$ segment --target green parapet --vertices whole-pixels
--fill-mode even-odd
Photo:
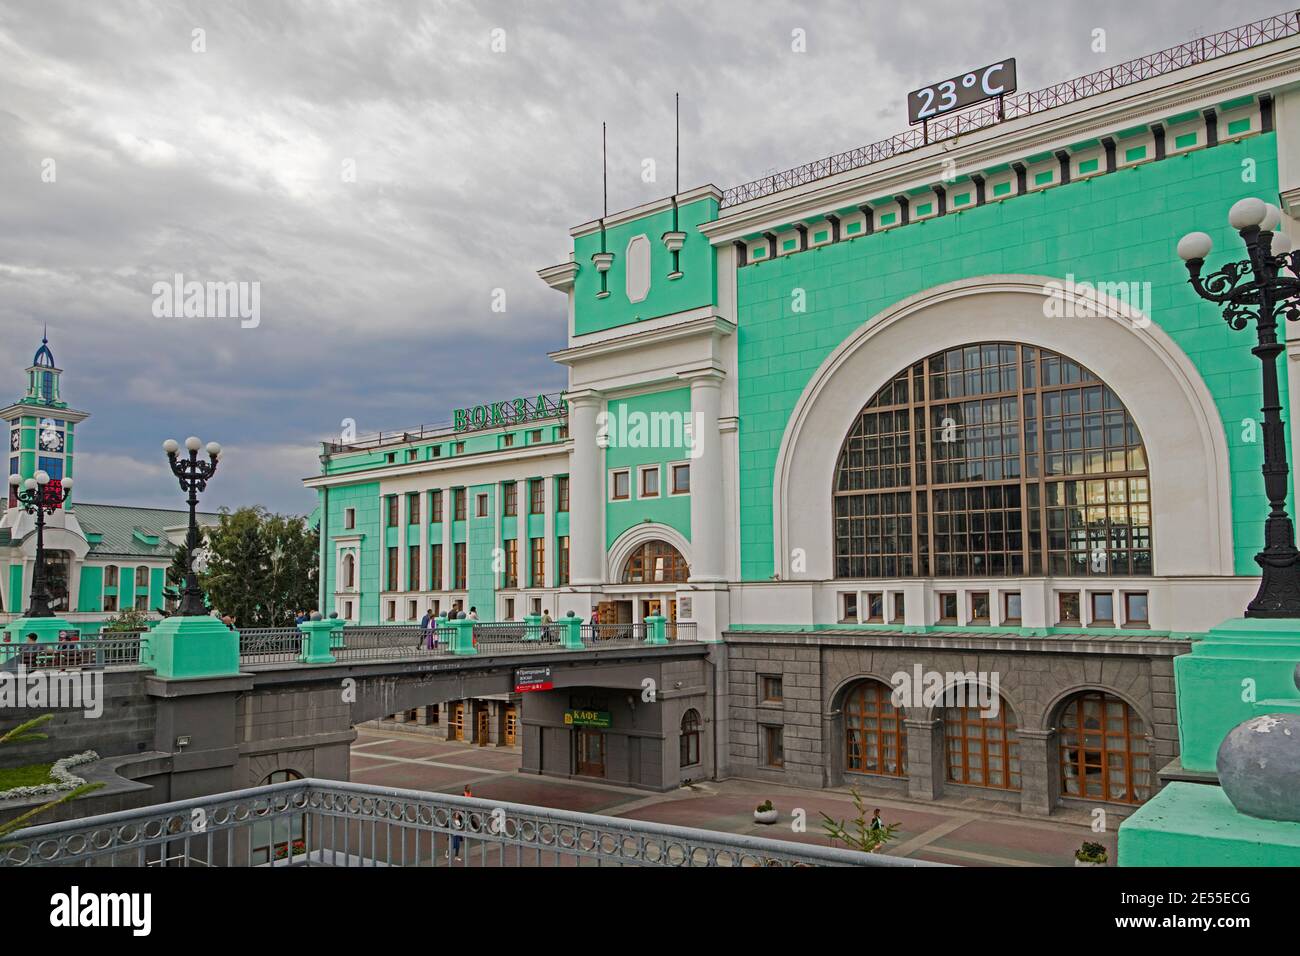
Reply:
[[[334,663],[336,659],[331,652],[333,635],[337,629],[332,621],[325,620],[305,621],[297,626],[303,635],[302,651],[298,660],[304,664],[319,664]]]
[[[646,644],[654,645],[667,644],[665,618],[661,615],[650,615],[644,618],[647,631]]]
[[[23,617],[14,620],[4,627],[4,631],[12,644],[25,643],[29,634],[36,634],[39,643],[58,643],[60,631],[77,630],[77,627],[66,620],[58,617]]]
[[[1214,773],[1219,745],[1236,725],[1265,713],[1294,710],[1300,703],[1293,675],[1300,658],[1300,621],[1279,619],[1239,618],[1226,621],[1210,630],[1204,639],[1193,643],[1191,653],[1176,657],[1174,663],[1181,764],[1184,770]]]
[[[474,643],[473,632],[474,621],[467,618],[461,618],[448,622],[452,630],[451,645],[452,653],[460,655],[473,655],[479,653]]]
[[[1118,865],[1125,867],[1205,866],[1228,867],[1300,866],[1300,824],[1254,818],[1237,811],[1221,787],[1194,783],[1174,782],[1169,784],[1121,824],[1118,836]]]
[[[540,640],[542,636],[541,623],[541,615],[530,614],[524,616],[525,627],[523,640],[528,641],[535,641]]]
[[[204,616],[171,616],[150,630],[141,649],[141,664],[154,668],[158,676],[169,679],[202,678],[233,675],[239,672],[239,633],[225,626],[218,618]]]
[[[559,622],[563,625],[562,642],[562,648],[570,650],[580,650],[584,648],[581,632],[582,620],[576,616],[570,615]]]

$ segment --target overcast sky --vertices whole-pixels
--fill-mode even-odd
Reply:
[[[857,2],[541,2],[116,2],[112,0],[0,0],[0,403],[18,397],[44,322],[63,375],[64,399],[93,415],[77,441],[78,496],[84,501],[183,506],[158,446],[167,437],[221,440],[229,451],[203,505],[261,504],[282,512],[306,512],[315,505],[300,479],[316,471],[319,445],[351,417],[361,433],[447,421],[454,406],[563,388],[565,375],[545,354],[565,344],[564,299],[537,279],[535,270],[568,259],[570,226],[600,216],[600,123],[609,122],[611,211],[626,208],[673,191],[673,92],[681,92],[681,187],[729,186],[904,130],[908,90],[1014,55],[1022,91],[1037,88],[1282,10],[1279,0],[1049,3]],[[242,329],[239,318],[156,317],[154,284],[180,273],[186,280],[260,283],[260,325]],[[644,159],[654,159],[658,182],[642,181]],[[505,290],[505,313],[491,310],[496,289]],[[1105,52],[1093,52],[1096,29],[1105,29]],[[807,52],[793,51],[795,30],[803,31]]]

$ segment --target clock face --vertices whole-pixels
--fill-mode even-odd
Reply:
[[[39,445],[41,451],[62,452],[64,445],[63,432],[57,429],[52,419],[43,419],[40,424]]]

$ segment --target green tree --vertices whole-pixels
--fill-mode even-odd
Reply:
[[[149,630],[149,617],[146,611],[129,607],[121,609],[116,615],[106,621],[102,629],[102,633],[121,632],[141,632]]]
[[[857,816],[852,822],[854,830],[850,831],[845,827],[845,821],[836,821],[824,812],[821,812],[823,830],[832,842],[838,841],[844,843],[847,847],[867,853],[877,852],[895,836],[899,824],[884,824],[877,828],[872,828],[864,800],[855,787],[850,789]]]
[[[318,532],[308,526],[305,518],[272,514],[258,506],[222,512],[218,526],[208,530],[208,569],[199,579],[212,607],[233,618],[237,627],[271,627],[292,625],[296,610],[315,606],[318,572]]]

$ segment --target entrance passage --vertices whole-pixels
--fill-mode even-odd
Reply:
[[[576,734],[577,749],[576,764],[576,775],[605,778],[605,746],[604,735],[598,731],[589,729],[577,729]]]

